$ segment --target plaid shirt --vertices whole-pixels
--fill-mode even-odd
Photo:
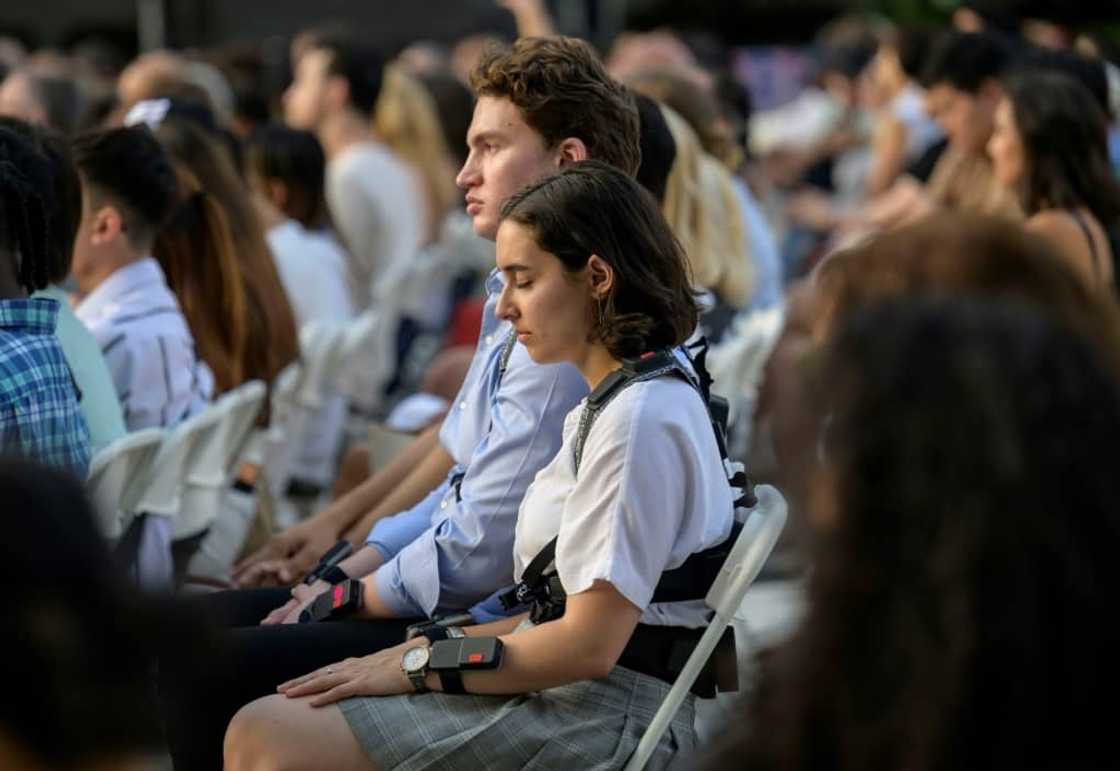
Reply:
[[[17,454],[53,466],[71,470],[85,478],[90,457],[89,434],[78,404],[80,396],[55,333],[59,305],[53,299],[0,300],[0,452]]]

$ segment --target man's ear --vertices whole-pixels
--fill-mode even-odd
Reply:
[[[558,165],[562,166],[581,161],[588,160],[590,156],[587,147],[581,139],[574,137],[568,137],[561,141],[557,147],[558,153]]]
[[[94,211],[92,225],[90,229],[91,244],[99,246],[109,244],[124,234],[126,228],[124,219],[119,209],[109,204],[105,204],[99,207]]]
[[[611,265],[596,254],[592,254],[588,260],[587,267],[587,276],[593,298],[602,299],[608,296],[613,288],[614,280],[614,270]]]

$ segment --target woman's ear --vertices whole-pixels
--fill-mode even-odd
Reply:
[[[573,163],[586,160],[590,157],[586,146],[581,139],[574,137],[568,137],[561,141],[557,147],[558,153],[558,162],[561,167]]]
[[[597,300],[605,299],[610,293],[613,288],[614,278],[614,270],[610,264],[594,253],[588,260],[586,271],[592,295]]]

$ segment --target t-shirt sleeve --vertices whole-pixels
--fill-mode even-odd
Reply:
[[[679,428],[650,402],[650,390],[633,386],[614,400],[617,409],[606,409],[595,422],[585,444],[577,483],[565,503],[558,539],[556,567],[566,591],[571,595],[589,589],[595,580],[605,580],[640,610],[647,606],[667,564],[682,524],[688,491],[684,473],[686,445]]]

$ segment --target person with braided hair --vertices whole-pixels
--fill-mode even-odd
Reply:
[[[27,297],[30,293],[48,286],[52,263],[51,236],[56,211],[49,161],[27,140],[9,129],[0,128],[0,453],[15,453],[74,473],[84,478],[90,457],[89,433],[78,404],[79,393],[55,333],[59,308],[56,300]]]

